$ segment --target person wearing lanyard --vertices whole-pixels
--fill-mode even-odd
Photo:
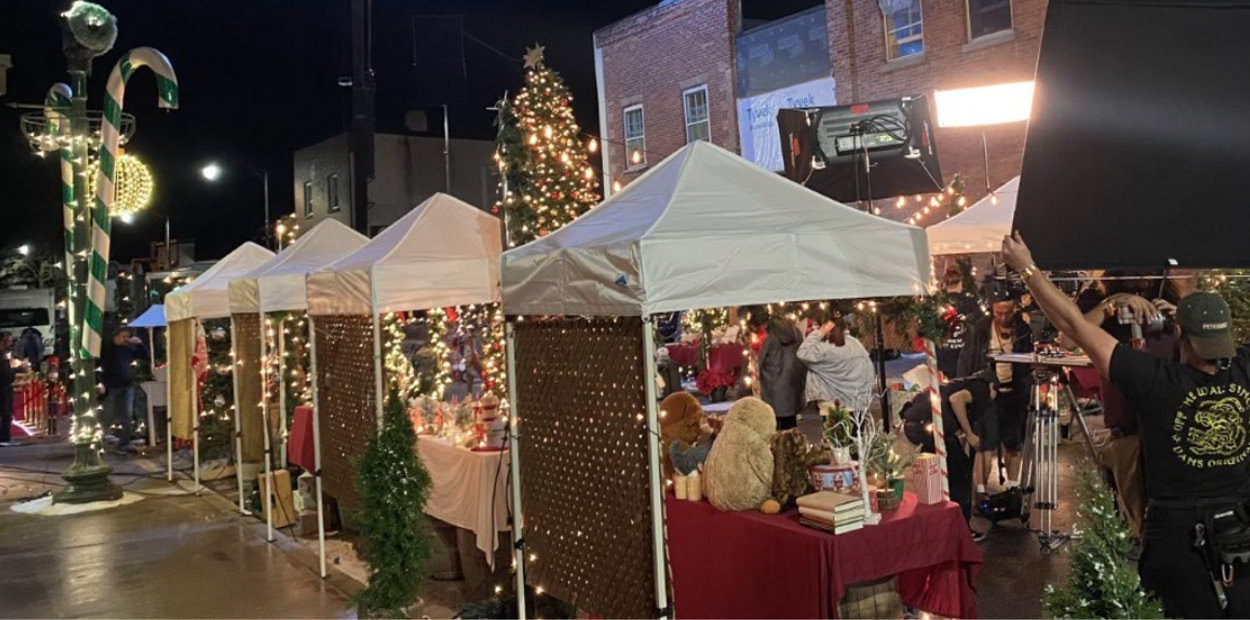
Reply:
[[[1006,488],[1013,488],[1019,485],[1021,451],[1029,401],[1029,377],[1027,372],[1014,370],[1011,363],[994,363],[991,356],[1003,353],[1031,352],[1033,347],[1032,333],[1029,325],[1019,311],[1017,303],[1004,288],[992,285],[989,295],[992,306],[991,316],[982,319],[967,336],[960,357],[957,375],[961,377],[973,376],[991,367],[996,374],[999,388],[995,401],[996,419],[989,420],[988,440],[982,443],[975,457],[974,478],[977,495],[985,495],[996,452],[1001,448],[1003,454],[1001,460],[1007,472]]]
[[[1143,553],[1138,567],[1143,587],[1159,597],[1169,618],[1250,618],[1250,566],[1236,556],[1250,553],[1250,398],[1250,349],[1238,349],[1232,339],[1230,306],[1216,293],[1195,292],[1182,299],[1175,316],[1181,350],[1178,360],[1155,356],[1117,342],[1114,337],[1086,320],[1077,307],[1039,271],[1026,244],[1018,234],[1003,240],[1003,257],[1010,267],[1020,273],[1048,320],[1087,353],[1099,373],[1119,389],[1136,415],[1144,465],[1147,502]]]

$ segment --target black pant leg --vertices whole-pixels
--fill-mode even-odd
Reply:
[[[796,428],[797,424],[797,417],[792,415],[783,417],[780,416],[776,418],[776,427],[778,431],[781,431]]]
[[[973,459],[965,454],[958,439],[948,435],[946,442],[948,477],[951,500],[959,505],[965,521],[970,520],[972,513],[972,487]]]
[[[1201,553],[1193,547],[1193,519],[1170,518],[1158,519],[1151,515],[1145,526],[1143,555],[1139,563],[1139,571],[1144,589],[1158,597],[1163,604],[1166,618],[1227,618],[1218,603],[1211,577]]]

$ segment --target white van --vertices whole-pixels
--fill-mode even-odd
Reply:
[[[10,331],[15,338],[20,338],[22,331],[29,326],[39,330],[43,337],[45,356],[52,354],[55,341],[55,326],[56,314],[54,289],[22,289],[13,288],[0,290],[0,331]]]

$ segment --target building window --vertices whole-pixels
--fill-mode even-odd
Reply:
[[[341,210],[339,191],[339,174],[332,174],[327,177],[327,183],[328,211],[332,213],[337,212]]]
[[[646,165],[645,135],[643,106],[635,105],[624,109],[623,113],[624,123],[624,132],[627,169]]]
[[[920,0],[889,0],[881,3],[884,14],[884,19],[887,59],[893,60],[923,53],[923,29]]]
[[[707,85],[706,84],[683,91],[683,99],[685,114],[687,144],[698,140],[710,141],[710,126]]]
[[[303,188],[303,210],[305,218],[309,218],[313,216],[313,186],[312,182],[305,182]]]
[[[1010,0],[967,0],[967,9],[970,40],[998,32],[1011,29],[1012,23],[1011,5]]]

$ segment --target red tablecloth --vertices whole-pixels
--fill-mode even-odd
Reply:
[[[746,360],[745,347],[737,344],[720,344],[712,347],[708,354],[708,369],[733,375],[738,374]],[[671,360],[682,366],[694,366],[697,360],[698,344],[670,344],[666,345]]]
[[[290,428],[288,442],[288,460],[309,472],[315,472],[315,458],[312,423],[312,407],[308,405],[302,405],[295,408],[293,422]]]
[[[755,512],[725,513],[716,510],[707,502],[679,501],[670,496],[666,500],[668,543],[673,579],[675,616],[681,618],[835,618],[838,603],[849,585],[897,575],[900,593],[905,604],[946,617],[977,618],[974,578],[983,561],[955,503],[932,506],[919,505],[909,492],[898,510],[885,512],[881,524],[838,536],[800,526],[796,510],[780,515],[766,515]]]

